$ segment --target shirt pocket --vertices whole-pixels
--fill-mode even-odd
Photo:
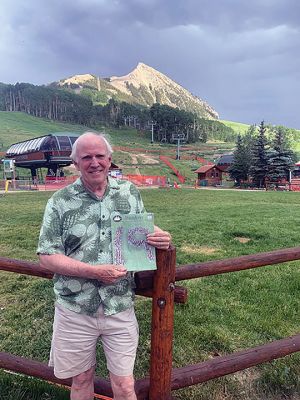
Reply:
[[[131,206],[128,199],[120,197],[116,199],[115,206],[115,211],[120,213],[121,214],[129,214],[131,210]]]

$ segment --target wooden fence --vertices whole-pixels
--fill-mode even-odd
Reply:
[[[174,302],[183,303],[187,302],[187,293],[186,288],[174,285],[176,281],[196,278],[282,263],[300,259],[300,247],[279,250],[217,261],[212,261],[196,264],[182,265],[176,269],[176,251],[172,246],[168,251],[157,250],[157,271],[144,271],[136,274],[136,293],[143,296],[152,297],[152,319],[151,338],[150,373],[149,378],[140,379],[136,381],[136,391],[138,400],[172,400],[172,391],[200,383],[229,374],[300,351],[300,334],[224,356],[219,356],[211,360],[179,368],[172,369],[172,356],[174,313]],[[43,363],[6,353],[0,351],[0,368],[28,375],[69,386],[72,384],[70,379],[61,380],[55,377],[52,369]],[[5,258],[0,257],[0,270],[42,277],[50,279],[54,274],[35,263]],[[109,381],[96,376],[95,381],[95,393],[107,396],[113,396]]]

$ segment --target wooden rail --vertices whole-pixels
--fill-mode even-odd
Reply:
[[[52,279],[54,274],[52,272],[41,266],[36,262],[32,262],[15,259],[11,259],[3,257],[0,257],[0,270],[22,274],[40,277],[48,279]],[[174,298],[175,303],[186,303],[188,298],[187,288],[176,285],[174,292],[175,300]],[[150,288],[141,288],[138,282],[135,291],[136,294],[146,297],[153,297],[153,286]],[[153,281],[153,275],[152,278]]]
[[[188,264],[179,266],[176,270],[175,280],[178,281],[191,279],[208,276],[232,272],[282,263],[290,261],[300,260],[300,247],[295,247],[293,248],[289,248],[262,253],[254,254],[221,260],[212,261],[195,264]],[[135,276],[136,283],[140,289],[152,288],[153,282],[153,271],[144,271],[139,273]]]
[[[176,368],[172,370],[171,389],[175,390],[201,383],[240,371],[253,366],[289,355],[294,353],[300,351],[300,334],[289,338],[279,340],[260,346],[233,353],[229,355],[215,357],[215,358],[198,364],[190,365],[180,368]],[[137,381],[136,388],[138,399],[143,399],[149,385],[149,378],[145,378]]]
[[[205,361],[201,363],[178,368],[172,370],[171,382],[169,387],[174,390],[202,383],[223,376],[266,362],[300,351],[300,334],[292,337],[279,340],[264,345],[234,353],[226,356],[219,356],[211,360]],[[36,377],[47,381],[64,385],[71,386],[71,379],[59,379],[55,377],[52,368],[43,363],[17,356],[12,355],[8,353],[0,352],[0,368],[13,371],[19,373]],[[149,378],[145,378],[136,381],[135,387],[138,400],[148,399],[150,380]],[[95,393],[107,396],[112,396],[112,392],[110,382],[100,377],[95,377]],[[167,397],[162,399],[169,399]]]
[[[197,364],[175,369],[173,371],[171,386],[173,390],[193,385],[223,376],[272,360],[300,351],[300,334],[295,336],[276,341],[253,348],[248,349],[228,355],[220,357]]]

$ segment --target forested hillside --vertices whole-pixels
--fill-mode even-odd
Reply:
[[[199,117],[199,114],[163,104],[156,103],[149,107],[139,104],[134,104],[110,98],[106,104],[95,104],[83,90],[78,94],[73,90],[63,87],[36,86],[28,83],[18,83],[14,85],[0,83],[0,111],[16,112],[23,112],[30,115],[54,121],[85,125],[95,129],[101,126],[116,128],[128,127],[143,131],[153,130],[153,141],[164,143],[174,143],[174,134],[184,135],[185,143],[206,142],[212,140],[228,142],[234,142],[238,135],[243,135],[247,132],[249,125]],[[288,134],[294,142],[293,147],[299,142],[299,131],[292,129],[288,129]]]
[[[139,130],[149,130],[152,123],[154,135],[153,140],[171,143],[173,134],[179,133],[184,134],[187,142],[191,143],[199,141],[204,142],[210,139],[229,141],[234,141],[235,134],[233,129],[216,120],[200,118],[197,114],[169,106],[156,103],[151,108],[137,104],[131,104],[110,99],[106,105],[94,105],[91,100],[67,89],[41,86],[24,83],[18,83],[14,85],[0,84],[0,111],[20,111],[38,117],[64,122],[86,125],[96,128],[100,124],[117,128],[125,126],[133,127]]]
[[[51,120],[65,121],[82,124],[88,124],[90,120],[92,108],[92,104],[91,100],[64,90],[41,86],[37,86],[26,83],[18,83],[14,85],[8,85],[0,83],[0,110],[5,111],[20,111],[38,117],[47,118]]]

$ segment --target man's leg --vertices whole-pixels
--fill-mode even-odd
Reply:
[[[114,400],[137,400],[134,388],[134,380],[133,373],[137,347],[138,343],[138,325],[133,308],[124,311],[110,316],[105,316],[105,329],[103,329],[101,337],[106,358],[108,371],[109,369],[111,383],[114,396]]]
[[[96,318],[73,312],[59,305],[56,305],[54,322],[53,327],[53,335],[49,365],[54,367],[54,375],[61,379],[72,378],[71,395],[71,400],[93,400],[94,388],[94,374],[96,362],[96,346],[99,335],[99,330]]]
[[[113,392],[114,396],[114,400],[137,400],[137,399],[134,388],[134,379],[133,375],[127,376],[118,376],[112,373],[110,373],[110,378]]]
[[[94,398],[94,379],[95,367],[93,367],[88,370],[72,378],[71,394],[70,399],[73,400],[93,400]]]

